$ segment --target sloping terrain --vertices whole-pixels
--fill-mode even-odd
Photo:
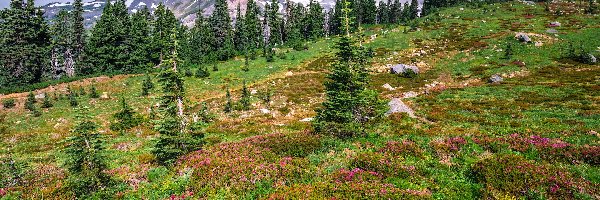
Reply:
[[[399,98],[414,111],[415,119],[403,113],[392,114],[380,123],[376,129],[361,137],[342,139],[310,133],[310,119],[324,98],[323,82],[334,56],[331,50],[338,38],[328,38],[309,44],[309,50],[298,51],[279,49],[280,55],[271,63],[262,58],[250,61],[250,72],[242,72],[243,58],[221,63],[206,79],[185,77],[187,102],[190,111],[199,111],[201,102],[206,102],[210,112],[217,117],[204,128],[206,145],[203,150],[193,152],[181,158],[172,170],[155,164],[151,152],[157,134],[149,120],[127,132],[113,132],[108,128],[114,114],[119,108],[118,98],[125,97],[137,112],[148,118],[151,108],[158,100],[158,90],[153,91],[149,97],[140,97],[142,76],[115,77],[109,80],[93,83],[99,91],[108,93],[108,99],[79,98],[80,103],[90,108],[108,144],[111,174],[119,181],[115,198],[130,199],[234,199],[502,199],[530,198],[553,199],[600,199],[600,65],[582,63],[567,56],[574,45],[596,55],[600,54],[600,16],[580,13],[582,3],[555,2],[546,11],[543,5],[513,2],[475,7],[453,7],[419,20],[419,30],[410,31],[404,26],[367,26],[365,44],[376,52],[371,67],[371,88],[379,91],[383,99]],[[71,194],[62,188],[65,171],[60,167],[65,157],[61,150],[75,119],[75,113],[65,98],[57,98],[54,107],[43,111],[43,117],[33,117],[19,106],[5,111],[8,130],[0,136],[0,155],[12,155],[19,161],[29,163],[26,187],[12,188],[4,198],[42,198],[69,199]],[[239,98],[244,79],[252,93],[253,110],[223,113],[226,88],[231,89],[234,101]],[[408,78],[389,73],[389,66],[401,63],[418,66],[420,72],[416,77]],[[514,36],[520,32],[526,33],[532,41],[528,43],[519,42]],[[89,84],[71,83],[74,90],[89,89]],[[267,103],[261,100],[262,95],[272,91],[271,101]],[[494,74],[501,77],[503,81],[488,83]],[[555,9],[573,12],[568,15],[556,15]],[[550,22],[560,22],[562,26],[550,27]],[[48,95],[61,96],[59,90]]]

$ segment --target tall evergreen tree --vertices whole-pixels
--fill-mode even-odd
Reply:
[[[305,38],[313,40],[317,38],[323,37],[324,33],[323,29],[324,27],[324,15],[322,6],[317,2],[313,0],[311,0],[309,4],[309,10],[307,15],[305,19],[306,20],[305,25]]]
[[[104,142],[101,136],[97,131],[99,126],[91,120],[86,107],[78,111],[78,123],[71,131],[72,136],[67,139],[67,144],[65,151],[67,158],[64,165],[68,169],[69,175],[67,181],[68,185],[78,197],[83,197],[95,192],[103,189],[110,185],[111,180],[109,175],[104,172],[108,169],[106,155],[104,148]]]
[[[84,24],[85,19],[83,18],[84,10],[82,0],[75,0],[73,3],[73,10],[71,14],[72,15],[71,19],[72,37],[73,37],[72,42],[72,53],[74,62],[74,66],[76,73],[84,72],[91,69],[86,59],[87,58],[84,51],[86,38],[86,32]]]
[[[209,19],[212,30],[214,34],[214,40],[212,46],[213,52],[215,52],[215,57],[219,60],[226,60],[233,56],[234,52],[234,48],[231,30],[231,21],[228,10],[227,2],[224,0],[216,0],[215,5],[215,9],[212,15]]]
[[[349,31],[346,31],[346,34],[339,41],[337,45],[338,52],[336,54],[337,59],[333,66],[331,73],[327,75],[328,81],[324,84],[326,89],[326,100],[322,104],[322,108],[317,110],[317,115],[314,124],[316,131],[322,133],[329,133],[339,137],[349,137],[362,132],[363,127],[369,122],[382,116],[386,105],[379,100],[377,92],[367,89],[368,81],[368,74],[366,68],[369,58],[366,50],[362,47],[356,46],[354,40]],[[347,30],[350,29],[351,20],[349,16],[350,11],[348,2],[346,2],[343,10],[344,14],[343,23]]]
[[[39,8],[34,6],[34,0],[28,0],[26,4],[21,0],[12,0],[9,8],[0,11],[0,28],[1,32],[0,39],[0,67],[0,87],[15,86],[21,86],[42,81],[48,69],[49,59],[49,53],[48,51],[49,41],[48,27],[43,16],[43,11]]]
[[[212,46],[215,40],[214,34],[211,26],[204,16],[202,15],[203,11],[201,10],[196,14],[197,16],[194,27],[190,31],[190,35],[187,40],[188,46],[192,47],[190,52],[188,52],[186,56],[189,63],[196,64],[204,64],[209,63],[214,61],[215,52],[213,50]]]
[[[236,10],[236,15],[234,29],[234,33],[233,38],[236,50],[237,50],[238,54],[242,54],[246,52],[247,48],[247,39],[245,38],[246,34],[246,32],[245,34],[246,29],[244,26],[244,21],[245,21],[244,17],[241,13],[241,6],[239,3]]]
[[[341,0],[336,0],[335,5],[332,12],[333,12],[333,14],[331,18],[329,20],[329,30],[332,36],[333,35],[338,35],[342,33],[342,29],[341,31],[342,26],[341,21],[342,23],[342,19],[341,17],[342,13],[343,1]]]
[[[124,72],[131,71],[128,64],[130,50],[128,46],[130,37],[128,36],[130,23],[126,5],[124,0],[118,0],[112,5],[108,0],[100,18],[92,30],[92,35],[90,39],[88,47],[85,49],[88,53],[90,62],[93,66],[94,70],[87,73]]]
[[[361,18],[360,24],[375,24],[376,22],[377,12],[376,1],[374,0],[359,0],[360,2],[360,6],[361,10],[360,15],[361,15],[360,20]]]
[[[389,7],[389,20],[388,18],[389,23],[396,24],[394,23],[399,23],[400,19],[402,15],[402,3],[398,0],[390,0],[387,2],[391,5],[387,6]]]
[[[149,95],[149,94],[154,87],[154,85],[150,76],[147,74],[144,79],[142,83],[142,90],[141,94],[142,96],[146,96]]]
[[[384,1],[383,0],[379,2],[379,4],[377,12],[377,23],[380,24],[385,24],[389,23],[388,19],[389,19],[388,15],[389,11],[388,4]]]
[[[301,49],[303,45],[303,35],[304,27],[303,29],[304,8],[302,4],[298,4],[288,1],[286,3],[287,7],[286,16],[287,21],[286,26],[287,33],[286,36],[286,43],[293,48],[297,50]]]
[[[129,43],[131,50],[128,63],[130,65],[133,72],[137,72],[145,70],[154,65],[152,58],[152,50],[151,43],[152,39],[151,34],[151,21],[152,15],[147,7],[143,7],[141,10],[135,13],[131,17],[131,24]]]
[[[246,12],[244,18],[244,25],[245,31],[242,32],[246,34],[245,36],[248,50],[253,58],[254,56],[254,50],[259,48],[263,46],[263,37],[260,19],[260,11],[254,0],[248,0],[246,6]]]
[[[177,27],[177,20],[172,12],[161,3],[157,7],[154,14],[155,18],[153,33],[152,37],[153,39],[153,48],[152,52],[156,53],[152,56],[156,63],[160,63],[165,60],[165,56],[169,56],[170,52],[170,49],[172,49],[173,42],[171,39],[171,35],[177,32],[176,25]]]
[[[279,12],[279,4],[277,0],[272,0],[269,5],[268,10],[266,10],[268,19],[269,31],[269,41],[272,46],[275,46],[283,44],[283,20],[280,13]]]
[[[417,0],[411,0],[411,3],[409,7],[409,18],[410,20],[418,18],[418,12],[419,14],[418,6],[419,4]]]
[[[159,82],[161,83],[163,95],[160,102],[161,119],[156,122],[155,128],[160,134],[158,141],[155,147],[152,151],[156,157],[158,162],[164,165],[170,165],[178,157],[188,152],[199,148],[201,144],[200,139],[192,136],[188,133],[186,119],[183,102],[185,92],[183,80],[178,72],[178,65],[180,61],[177,53],[178,45],[178,41],[174,30],[171,36],[173,42],[172,49],[170,49],[171,53],[168,57],[162,64],[162,70],[159,75]]]

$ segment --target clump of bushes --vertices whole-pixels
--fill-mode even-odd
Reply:
[[[4,99],[2,102],[3,106],[5,109],[9,109],[15,107],[16,103],[15,104],[15,99],[9,98],[11,99]]]
[[[541,196],[552,199],[575,199],[577,195],[582,195],[579,193],[595,194],[599,191],[588,181],[574,177],[568,172],[552,166],[540,165],[521,156],[510,154],[504,154],[481,160],[471,167],[471,174],[473,179],[477,182],[485,186],[482,190],[485,200],[500,194],[507,196],[532,198]]]
[[[284,156],[300,157],[304,157],[312,153],[316,150],[321,147],[320,137],[316,135],[311,134],[308,132],[302,132],[298,133],[292,133],[286,134],[280,133],[264,135],[253,137],[246,141],[261,147],[266,148],[279,155]]]

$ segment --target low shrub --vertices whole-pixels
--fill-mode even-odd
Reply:
[[[401,141],[388,141],[385,145],[385,146],[379,149],[378,152],[395,156],[408,156],[406,155],[414,156],[418,156],[416,157],[422,156],[423,151],[415,142],[408,140],[405,140]]]
[[[574,199],[578,193],[596,194],[597,190],[597,186],[583,179],[573,177],[568,171],[564,171],[547,165],[539,165],[518,155],[504,154],[481,160],[474,164],[471,168],[472,178],[477,182],[485,186],[483,190],[484,199],[488,199],[499,194],[517,197],[525,197],[542,196],[553,199]]]
[[[3,108],[8,109],[15,107],[16,103],[15,104],[15,99],[9,98],[11,99],[5,99],[2,101],[3,107]]]

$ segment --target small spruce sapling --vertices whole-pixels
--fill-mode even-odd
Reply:
[[[45,94],[42,105],[41,107],[44,108],[48,108],[53,107],[53,105],[50,100],[50,98],[48,94]]]
[[[110,128],[111,130],[116,131],[125,131],[131,128],[138,126],[142,121],[141,117],[139,117],[129,105],[126,101],[122,96],[121,101],[121,110],[113,115],[115,122],[111,123]]]
[[[142,90],[141,94],[142,96],[146,96],[149,95],[149,94],[154,87],[154,85],[150,76],[148,75],[146,75],[144,80],[143,81],[142,86]]]
[[[239,100],[240,109],[242,110],[246,110],[246,111],[251,109],[250,96],[250,92],[246,86],[246,82],[244,80],[243,85],[243,87],[241,93],[240,102]]]
[[[226,103],[223,110],[226,113],[230,113],[232,111],[233,105],[230,91],[228,90],[230,89],[227,89],[226,94]]]

